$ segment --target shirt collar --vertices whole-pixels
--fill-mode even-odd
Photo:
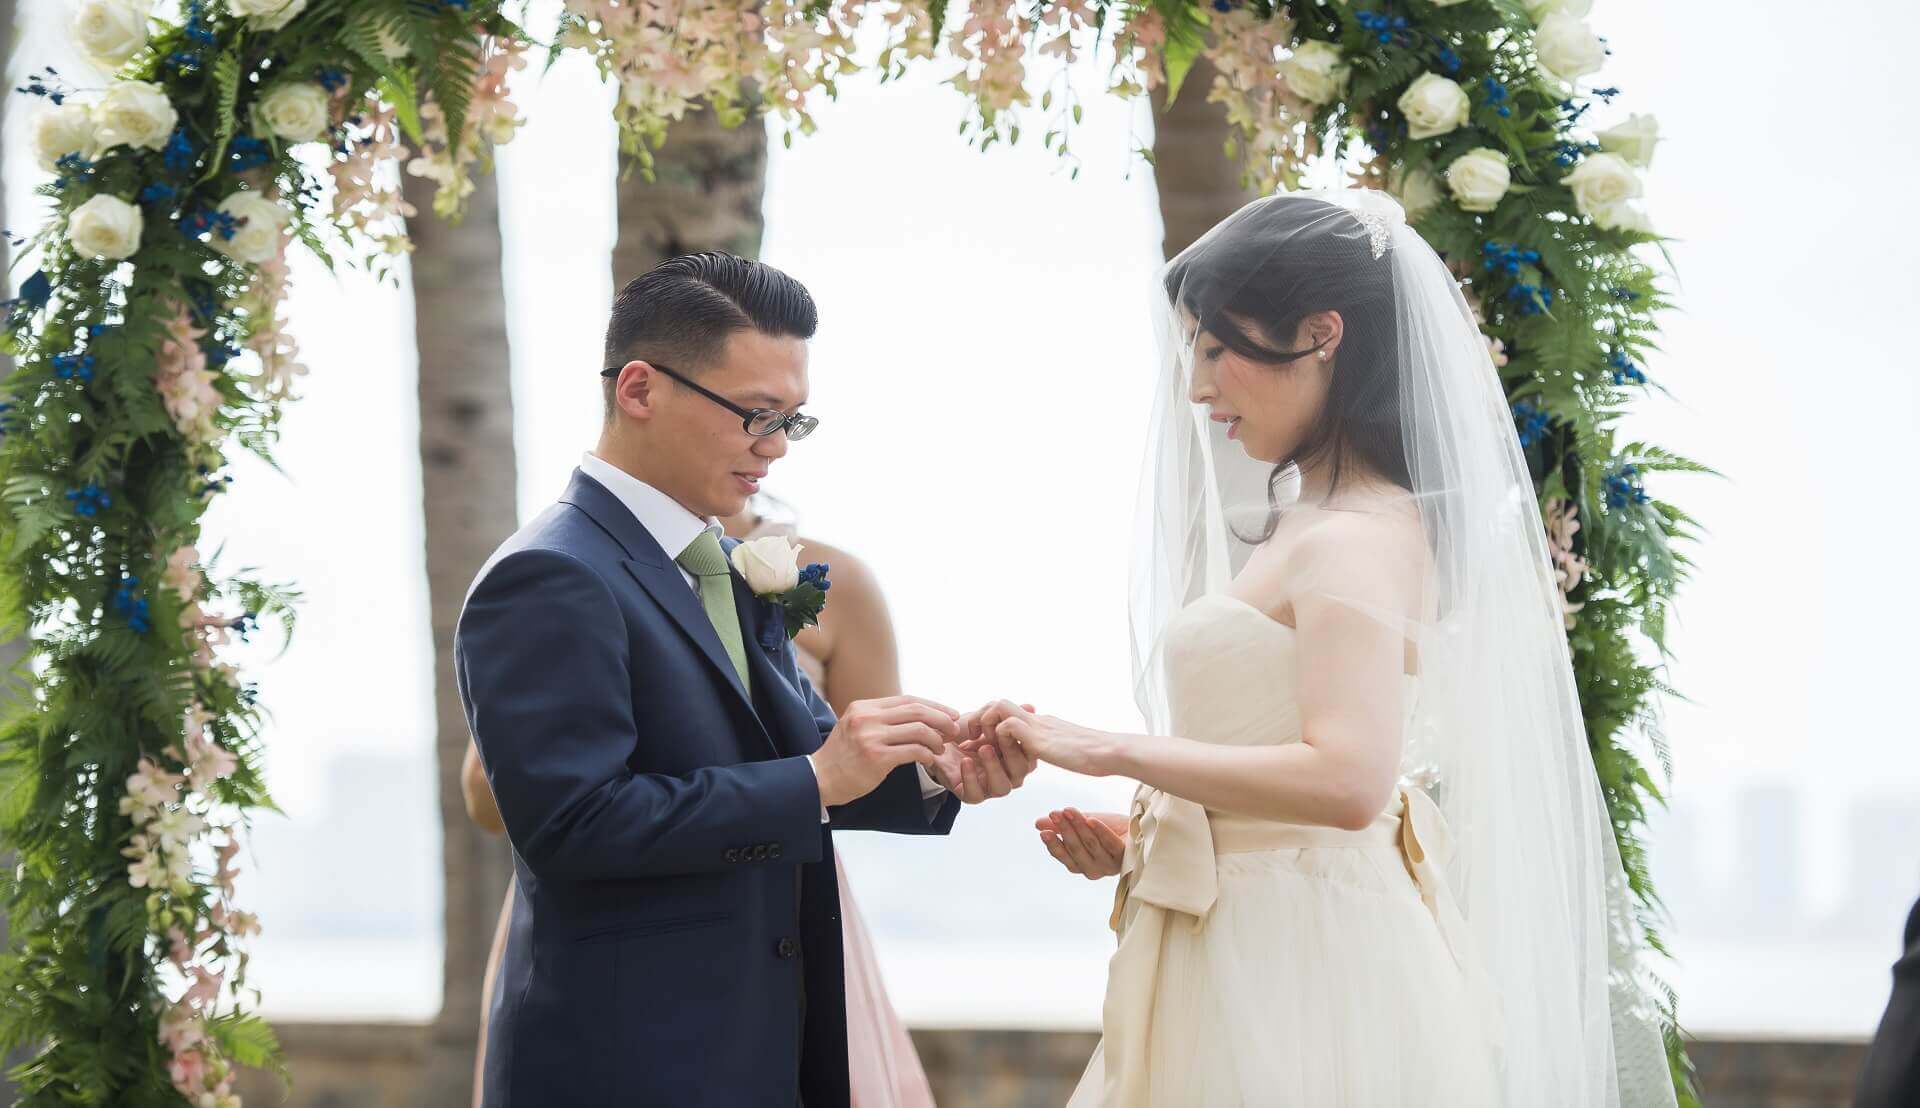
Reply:
[[[615,496],[660,546],[670,559],[677,559],[703,531],[721,535],[723,530],[716,519],[703,520],[666,494],[591,452],[582,456],[581,469]]]

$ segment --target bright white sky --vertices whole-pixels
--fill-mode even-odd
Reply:
[[[1910,224],[1885,183],[1920,178],[1920,154],[1869,114],[1835,105],[1899,102],[1895,83],[1920,17],[1890,0],[1858,5],[1844,82],[1778,31],[1805,14],[1782,0],[1725,13],[1649,0],[1611,0],[1592,17],[1616,53],[1603,79],[1627,92],[1603,123],[1633,111],[1657,113],[1666,136],[1648,183],[1651,217],[1670,234],[1683,286],[1651,375],[1679,395],[1635,414],[1634,432],[1718,466],[1729,480],[1656,478],[1656,492],[1692,509],[1713,531],[1681,613],[1673,681],[1695,699],[1670,710],[1678,798],[1654,845],[1681,963],[1668,971],[1695,1030],[1866,1033],[1877,1020],[1906,905],[1920,890],[1919,736],[1906,703],[1919,608],[1903,562],[1920,537],[1902,478],[1920,400],[1905,323],[1917,296]],[[879,570],[900,628],[908,688],[960,705],[1013,694],[1089,724],[1132,730],[1123,592],[1127,552],[1113,544],[1129,520],[1152,355],[1145,317],[1160,239],[1149,170],[1127,157],[1151,123],[1094,95],[1075,143],[1086,164],[1075,182],[1034,142],[980,156],[955,139],[959,97],[923,76],[881,90],[857,81],[819,114],[821,133],[772,156],[764,256],[807,282],[822,307],[812,406],[825,428],[777,469],[772,488],[799,507],[807,530],[856,551]],[[300,582],[310,597],[294,648],[260,673],[273,712],[272,781],[292,819],[263,822],[244,892],[266,919],[256,967],[270,1013],[291,1016],[426,1016],[439,1005],[439,890],[410,303],[406,294],[301,266],[293,316],[313,376],[285,422],[284,477],[247,465],[208,529],[228,543],[229,560]],[[1094,1026],[1110,938],[1103,928],[1110,888],[1062,875],[1034,841],[1030,820],[1060,803],[1120,804],[1129,786],[1045,772],[1016,799],[968,814],[947,842],[846,835],[841,847],[902,1013],[917,1023]],[[557,494],[597,424],[596,360],[609,289],[611,134],[593,75],[566,65],[518,94],[532,121],[502,158],[522,517]],[[7,197],[21,230],[31,165],[8,126]],[[82,71],[43,24],[21,60]]]

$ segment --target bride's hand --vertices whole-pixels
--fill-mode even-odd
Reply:
[[[1056,717],[1038,715],[1020,705],[1007,701],[999,701],[985,709],[980,718],[980,727],[988,734],[1018,742],[1031,757],[1073,772],[1091,776],[1105,776],[1111,773],[1111,756],[1118,743],[1115,735],[1074,724]]]
[[[1085,814],[1071,808],[1055,812],[1035,822],[1047,851],[1069,871],[1094,880],[1120,874],[1126,845],[1127,817],[1113,813]]]

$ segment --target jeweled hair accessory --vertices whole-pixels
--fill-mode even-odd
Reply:
[[[1373,258],[1378,259],[1384,256],[1390,240],[1390,232],[1386,218],[1377,212],[1365,210],[1358,210],[1353,212],[1356,218],[1367,229]]]

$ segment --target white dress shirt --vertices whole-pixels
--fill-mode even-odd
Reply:
[[[704,532],[710,532],[719,538],[724,532],[717,519],[702,520],[666,494],[588,451],[581,459],[581,470],[609,490],[655,540],[678,568],[677,558]],[[693,575],[682,569],[678,569],[690,588],[697,592],[698,587]]]
[[[698,586],[694,576],[678,566],[677,558],[702,532],[712,532],[717,538],[724,532],[717,518],[703,520],[666,494],[591,452],[585,452],[580,463],[582,471],[610,491],[654,539],[675,564],[689,588],[697,592]],[[918,767],[923,799],[931,800],[947,790],[931,778],[924,767]],[[809,767],[817,771],[812,755],[806,755]],[[823,805],[822,823],[828,818]]]

